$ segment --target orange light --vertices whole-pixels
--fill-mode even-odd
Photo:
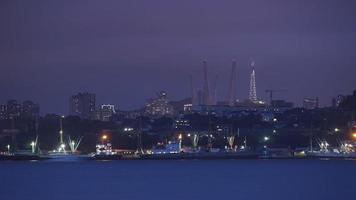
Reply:
[[[352,136],[355,140],[356,139],[356,132],[352,134]]]
[[[103,135],[102,138],[104,140],[105,140],[109,137],[107,135]]]
[[[180,141],[182,138],[182,134],[178,134],[180,135],[178,137]]]

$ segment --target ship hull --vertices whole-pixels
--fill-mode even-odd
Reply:
[[[30,161],[41,160],[45,160],[49,158],[45,158],[38,155],[0,155],[0,161]]]
[[[251,152],[222,152],[212,153],[214,152],[208,152],[206,153],[186,153],[166,154],[149,154],[141,155],[141,159],[152,160],[190,160],[194,159],[203,160],[209,160],[230,159],[257,159],[259,155],[257,153]]]
[[[337,159],[356,159],[356,153],[350,153],[346,154],[338,153],[308,153],[307,156],[307,158],[320,158]]]
[[[40,157],[46,159],[44,160],[57,161],[65,162],[68,161],[75,161],[86,160],[90,157],[88,155],[84,155],[70,154],[46,154],[48,155],[43,155]]]

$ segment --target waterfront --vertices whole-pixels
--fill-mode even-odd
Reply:
[[[148,161],[138,160],[134,161],[105,161],[55,162],[51,161],[33,162],[0,162],[0,199],[53,200],[65,199],[69,200],[114,199],[246,199],[321,199],[325,200],[338,199],[354,199],[356,183],[352,177],[356,177],[356,161],[352,160],[219,160],[211,160],[207,161],[195,160]]]

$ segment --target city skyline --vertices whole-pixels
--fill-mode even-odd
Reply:
[[[41,104],[41,113],[66,113],[68,96],[84,90],[98,95],[98,102],[116,104],[121,109],[134,109],[142,106],[156,92],[162,90],[167,91],[171,99],[182,99],[190,96],[189,75],[193,76],[194,85],[201,87],[203,82],[201,60],[208,60],[210,82],[217,75],[217,95],[219,100],[225,99],[232,59],[237,61],[236,95],[238,99],[247,99],[250,69],[249,62],[256,61],[257,96],[268,102],[267,89],[285,90],[275,98],[291,101],[300,106],[304,98],[319,98],[321,106],[331,105],[331,99],[339,94],[351,93],[356,82],[354,78],[356,58],[354,49],[356,28],[353,24],[355,3],[351,1],[340,2],[324,1],[302,2],[286,2],[240,1],[217,4],[212,1],[196,2],[170,2],[158,1],[159,7],[147,2],[125,2],[108,1],[104,4],[93,1],[84,4],[77,2],[44,2],[40,4],[25,2],[0,2],[0,27],[2,31],[0,35],[0,72],[0,102],[4,103],[9,99],[25,100],[30,99]]]
[[[209,69],[207,61],[203,59],[201,69],[201,79],[196,79],[200,82],[194,84],[190,86],[194,91],[194,96],[199,95],[199,91],[203,93],[202,103],[197,103],[200,105],[213,105],[219,102],[224,102],[229,104],[228,99],[225,98],[224,92],[228,95],[231,89],[229,84],[235,83],[233,92],[238,94],[236,95],[242,98],[238,98],[234,99],[242,102],[248,100],[252,101],[251,98],[251,92],[256,93],[257,88],[256,83],[259,80],[256,77],[256,68],[254,60],[250,64],[248,75],[249,80],[248,84],[244,90],[246,90],[248,94],[241,94],[235,89],[239,87],[239,78],[237,80],[223,80],[224,82],[229,83],[228,86],[223,84],[219,84],[223,90],[219,92],[219,88],[214,87],[214,90],[205,84],[212,85],[213,81],[217,85],[217,74],[215,78],[207,72]],[[274,96],[274,100],[284,100],[291,101],[297,107],[303,107],[305,99],[311,99],[315,98],[319,99],[319,96],[311,96],[299,97],[301,98],[299,102],[297,101],[289,100],[278,93],[282,92],[286,92],[286,90],[269,90],[268,87],[266,89],[258,91],[260,95],[256,96],[256,101],[262,101],[269,105],[270,101],[270,92],[277,92],[277,96],[278,97]],[[110,102],[104,99],[96,97],[100,101],[97,101],[98,105],[112,104],[117,106],[121,110],[132,110],[143,109],[145,105],[151,98],[155,96],[154,94],[160,91],[167,91],[163,89],[157,89],[151,94],[147,97],[139,100],[140,102],[138,105],[130,106],[121,105],[114,102]],[[41,115],[47,114],[54,113],[52,114],[69,115],[73,112],[71,111],[68,112],[68,104],[63,102],[66,108],[62,111],[56,112],[49,112],[43,111],[41,106]],[[327,107],[332,106],[333,100],[339,95],[345,95],[341,93],[337,93],[337,94],[333,96],[324,104],[318,104],[322,107]],[[171,101],[177,100],[181,100],[192,97],[192,94],[188,94],[184,96],[173,98],[171,98],[171,92],[167,92],[169,96]],[[92,90],[85,90],[83,91],[78,91],[68,95],[67,100],[73,98],[72,94],[83,93],[91,93],[95,95],[98,93],[93,92],[89,92]],[[13,100],[28,101],[30,98],[25,97],[24,99],[8,98],[1,102],[0,101],[0,105],[4,104],[8,101]],[[232,60],[232,64],[235,72],[238,78],[239,73],[238,69],[236,73],[236,64],[238,68],[238,63],[236,60]],[[214,97],[208,93],[217,93],[217,89],[219,93],[216,98],[216,102],[212,104],[211,102]],[[205,90],[208,90],[207,96],[204,96]],[[189,90],[189,85],[186,90],[190,91]],[[250,90],[252,86],[254,91]],[[232,74],[225,73],[230,76]],[[192,83],[194,80],[192,77]],[[240,85],[246,85],[245,83]],[[39,100],[38,102],[44,102]],[[263,86],[263,82],[261,85]]]
[[[355,198],[356,152],[356,0],[218,0],[151,0],[147,1],[89,0],[35,0],[0,0],[0,200],[34,199],[39,200],[58,199],[75,200],[118,199],[143,200],[159,199],[180,200],[259,199],[270,200],[301,199],[330,200]]]

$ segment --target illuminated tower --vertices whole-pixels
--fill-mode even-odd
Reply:
[[[252,67],[252,71],[250,77],[250,81],[249,96],[249,100],[254,103],[255,103],[259,100],[257,100],[256,83],[256,78],[255,71],[254,66],[255,68],[255,63],[256,62],[252,61],[251,66]]]

